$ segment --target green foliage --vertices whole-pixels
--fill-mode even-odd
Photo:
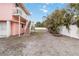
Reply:
[[[77,16],[76,19],[77,20],[76,23],[77,27],[79,27],[79,16]]]
[[[76,14],[77,17],[75,19],[77,27],[79,27],[79,3],[73,3],[69,4],[70,8],[76,8],[74,9],[78,11],[74,11],[78,14]]]
[[[78,19],[76,25],[77,23],[77,27],[79,27],[79,21]]]
[[[34,25],[37,27],[43,27],[43,23],[39,22],[38,22]]]
[[[66,13],[65,16],[63,25],[64,24],[69,31],[70,28],[69,27],[71,23],[72,17],[73,19],[73,14]]]
[[[71,18],[74,16],[68,13],[67,12],[66,10],[62,9],[60,10],[55,10],[55,12],[54,12],[47,17],[47,21],[46,19],[44,23],[45,24],[49,31],[49,32],[57,34],[59,33],[61,25],[62,26],[66,26],[66,27],[69,31],[69,26],[71,22]]]
[[[79,10],[79,3],[70,3],[69,6],[71,8],[76,8],[74,9]]]

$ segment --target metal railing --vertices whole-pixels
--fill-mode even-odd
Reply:
[[[17,7],[17,8],[13,10],[13,15],[19,15],[24,18],[26,19],[27,17],[27,15],[25,15],[23,10],[21,8]]]

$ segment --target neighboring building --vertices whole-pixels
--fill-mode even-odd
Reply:
[[[19,35],[27,31],[27,27],[29,22],[27,18],[28,15],[30,15],[29,11],[26,9],[22,3],[0,3],[0,37],[8,37],[13,35],[17,35],[21,36]]]

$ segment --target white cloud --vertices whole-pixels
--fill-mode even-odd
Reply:
[[[47,7],[48,8],[47,6],[49,5],[45,4],[44,4],[40,10],[45,13],[49,12],[48,11]]]
[[[49,11],[46,9],[40,9],[42,12],[47,13]]]

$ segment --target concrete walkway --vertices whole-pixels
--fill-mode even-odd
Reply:
[[[21,55],[25,56],[24,55],[28,56],[26,55],[31,56],[58,56],[63,55],[61,56],[66,55],[66,56],[69,55],[79,55],[79,40],[72,38],[64,36],[60,37],[56,37],[47,32],[47,30],[37,30],[36,32],[32,33],[30,34],[32,35],[26,36],[26,35],[19,37],[12,37],[4,39],[0,39],[0,55],[5,55],[3,56],[8,55],[10,56],[11,55],[17,56],[16,55],[18,56]]]

